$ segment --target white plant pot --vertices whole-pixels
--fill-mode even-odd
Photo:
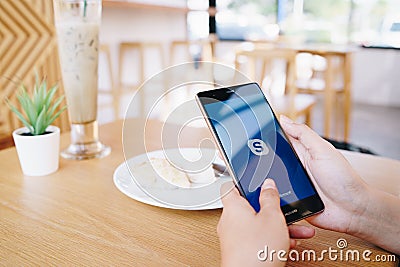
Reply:
[[[51,133],[35,136],[25,136],[20,134],[29,132],[29,130],[25,127],[17,129],[13,132],[13,137],[22,170],[25,175],[30,176],[42,176],[50,174],[58,170],[59,162],[60,131],[60,130],[57,126],[50,126],[45,130]]]

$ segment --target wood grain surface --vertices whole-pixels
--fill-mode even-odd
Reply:
[[[117,166],[124,161],[121,138],[122,121],[101,126],[100,131],[101,140],[112,147],[112,153],[106,158],[83,161],[60,160],[60,169],[52,175],[41,177],[27,177],[22,174],[15,149],[11,148],[0,151],[0,265],[13,266],[47,265],[138,266],[219,266],[219,246],[216,228],[221,210],[197,211],[172,210],[146,205],[129,198],[120,192],[113,184],[113,173]],[[344,154],[366,181],[393,194],[400,195],[400,182],[397,177],[400,172],[400,165],[398,161],[352,153]],[[368,249],[372,251],[371,258],[378,254],[388,255],[391,254],[362,240],[346,235],[318,229],[316,238],[304,241],[296,248],[300,252],[306,249],[313,249],[318,252],[331,246],[335,250],[338,238],[346,238],[349,249],[357,249],[361,251]],[[326,258],[324,262],[288,262],[288,266],[340,266],[345,264],[355,266],[395,266],[394,262],[379,263],[362,261],[357,262],[331,261]],[[133,136],[128,144],[137,155],[143,153],[143,120],[130,120],[127,131]],[[207,129],[188,129],[182,142],[184,146],[192,146],[209,134]],[[148,140],[150,149],[158,149],[160,145],[157,140],[162,123],[150,120]],[[61,148],[66,147],[69,142],[69,134],[62,134]]]

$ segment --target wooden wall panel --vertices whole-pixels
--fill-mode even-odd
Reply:
[[[60,93],[63,91],[62,87],[55,30],[53,20],[52,0],[0,0],[0,136],[9,136],[11,132],[21,124],[9,110],[4,101],[6,97],[16,104],[15,94],[22,81],[28,88],[32,88],[35,80],[35,71],[37,71],[40,77],[47,77],[48,84],[52,85],[57,82],[61,88]],[[69,125],[67,115],[65,111],[60,118],[54,123],[64,130],[68,129]]]

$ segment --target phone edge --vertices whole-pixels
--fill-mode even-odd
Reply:
[[[319,211],[311,213],[289,222],[285,222],[289,225],[302,220],[309,217],[322,213],[325,209],[325,205],[320,196],[309,174],[302,163],[299,157],[286,133],[283,129],[277,116],[276,115],[274,110],[270,104],[268,100],[262,91],[260,86],[255,82],[251,82],[242,85],[247,85],[252,84],[256,85],[258,89],[261,93],[272,113],[276,122],[277,122],[280,129],[281,130],[295,155],[297,160],[302,167],[304,172],[306,173],[307,177],[310,181],[313,188],[322,205],[322,207]],[[224,162],[227,167],[229,173],[236,187],[239,191],[242,196],[246,198],[246,197],[242,189],[240,184],[237,180],[237,178],[234,173],[225,153],[220,143],[220,141],[209,121],[208,116],[199,98],[198,94],[203,92],[203,91],[196,94],[195,99],[206,122],[207,126],[212,134],[213,137],[218,149],[222,155]],[[236,85],[232,86],[226,87],[220,87],[212,90],[224,89],[228,89],[232,87],[242,86],[240,85]],[[212,91],[211,89],[207,91]]]
[[[228,160],[225,152],[222,147],[220,143],[220,141],[213,128],[208,118],[208,115],[204,109],[204,108],[197,94],[196,94],[195,98],[196,102],[199,107],[204,119],[205,119],[208,129],[209,129],[216,144],[217,148],[221,154],[221,155],[230,175],[235,186],[239,191],[242,196],[245,197],[245,195],[242,188],[237,180],[237,178],[232,169],[232,167]]]

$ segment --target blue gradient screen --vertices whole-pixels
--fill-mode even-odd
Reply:
[[[262,92],[256,84],[248,84],[240,87],[236,87],[233,93],[223,101],[219,100],[211,101],[204,105],[205,110],[222,146],[241,189],[252,206],[258,212],[260,208],[259,201],[259,196],[262,183],[267,178],[271,178],[276,182],[281,200],[281,207],[316,194],[311,182],[276,120],[272,111]]]

